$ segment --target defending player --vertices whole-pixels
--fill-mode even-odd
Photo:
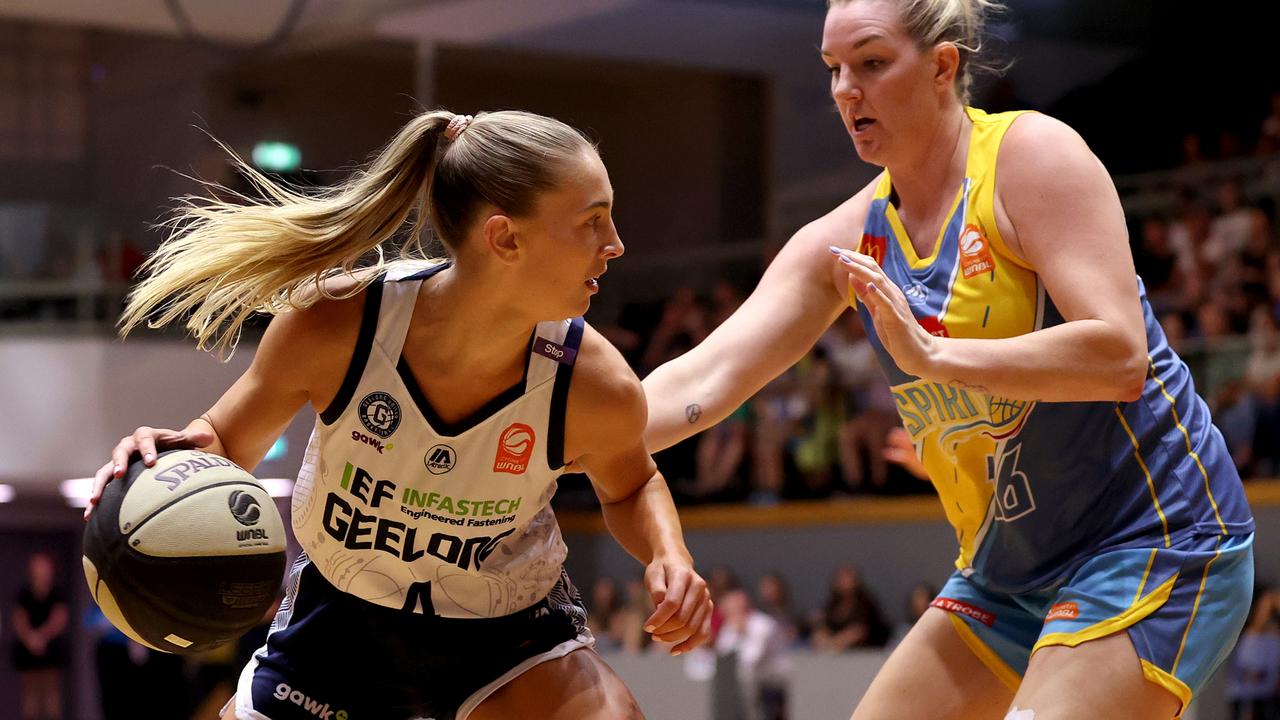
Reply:
[[[1047,720],[1084,717],[1165,720],[1178,715],[1226,656],[1244,621],[1251,592],[1253,523],[1236,470],[1183,361],[1170,349],[1135,276],[1121,206],[1108,174],[1075,131],[1052,118],[1028,112],[991,115],[965,105],[970,67],[977,63],[986,0],[831,0],[821,47],[837,108],[860,158],[886,169],[872,184],[792,237],[745,304],[697,348],[653,372],[644,382],[650,405],[649,448],[656,451],[717,422],[804,354],[855,297],[906,426],[961,545],[955,572],[931,608],[894,652],[854,713],[855,720],[902,718]]]

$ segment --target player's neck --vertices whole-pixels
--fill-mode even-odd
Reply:
[[[957,104],[953,109],[940,115],[932,133],[920,146],[921,150],[888,169],[901,206],[916,208],[938,202],[943,198],[948,203],[963,180],[966,169],[972,124],[961,105]]]
[[[472,276],[467,268],[455,265],[424,285],[415,306],[413,322],[409,331],[410,340],[428,343],[429,349],[415,355],[433,358],[432,365],[437,367],[470,368],[482,375],[488,368],[509,366],[511,357],[519,356],[521,362],[528,347],[529,337],[538,320],[520,312],[521,304],[507,299],[503,288],[483,277]]]

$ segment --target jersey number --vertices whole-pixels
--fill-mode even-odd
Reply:
[[[1017,468],[1021,445],[1019,444],[1001,456],[997,464],[994,457],[988,456],[988,478],[995,486],[995,511],[997,520],[1008,522],[1024,517],[1035,510],[1036,506],[1026,474]]]
[[[431,592],[431,581],[422,582],[415,582],[411,584],[405,594],[405,600],[402,610],[406,612],[419,612],[425,616],[435,616]]]

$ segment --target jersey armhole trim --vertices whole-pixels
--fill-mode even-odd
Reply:
[[[1016,120],[1034,111],[1016,111],[1006,124],[995,129],[995,140],[996,148],[991,158],[990,173],[991,180],[983,191],[990,196],[976,205],[980,224],[986,226],[985,219],[980,214],[988,214],[990,225],[988,239],[1000,255],[1019,268],[1035,273],[1036,271],[1026,260],[1018,256],[1009,248],[998,227],[996,210],[999,156],[1005,136]]]
[[[558,470],[564,467],[564,444],[567,402],[574,364],[561,364],[556,373],[551,400],[548,424],[547,461],[551,470]],[[584,328],[584,319],[579,317],[572,319],[563,346],[578,351],[583,336]]]
[[[338,392],[329,405],[319,416],[324,425],[331,425],[339,419],[350,403],[362,377],[370,355],[377,328],[386,273],[383,273],[368,286],[366,290],[360,329],[348,368]]]

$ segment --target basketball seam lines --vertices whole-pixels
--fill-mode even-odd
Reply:
[[[262,486],[257,484],[240,480],[235,481],[227,481],[209,484],[189,493],[174,498],[162,505],[156,508],[144,518],[124,533],[125,537],[130,537],[139,530],[148,522],[169,507],[197,493],[211,488],[240,485],[252,487],[262,490]]]

